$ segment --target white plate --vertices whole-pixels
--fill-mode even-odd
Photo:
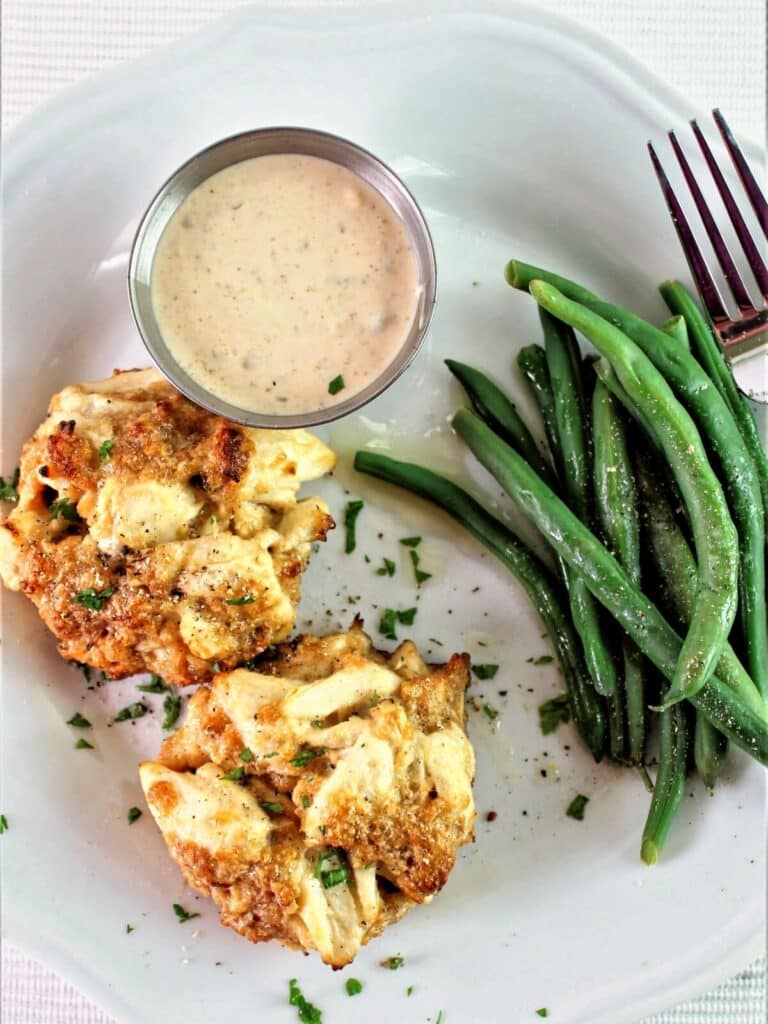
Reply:
[[[406,377],[357,420],[330,431],[343,470],[322,489],[338,513],[348,489],[367,500],[358,552],[344,557],[339,530],[318,553],[306,579],[302,615],[318,628],[348,624],[353,594],[375,634],[377,605],[407,606],[415,595],[397,538],[421,532],[425,567],[432,570],[411,635],[427,649],[431,637],[502,667],[494,683],[472,687],[502,711],[498,732],[480,713],[469,724],[477,752],[477,844],[463,851],[445,892],[369,946],[344,976],[274,945],[253,946],[218,925],[212,908],[185,890],[148,814],[128,828],[125,809],[142,801],[134,764],[159,742],[158,723],[109,727],[109,713],[135,691],[128,682],[85,694],[81,678],[61,662],[31,606],[18,595],[5,596],[3,804],[11,829],[2,839],[4,934],[63,973],[122,1022],[296,1021],[286,983],[294,975],[331,1024],[443,1018],[450,1022],[533,1021],[543,1005],[558,1024],[624,1024],[697,993],[742,967],[758,952],[764,921],[763,772],[740,754],[712,800],[694,783],[659,868],[645,869],[637,854],[648,797],[632,772],[592,767],[568,727],[545,739],[538,732],[536,705],[561,688],[553,666],[533,668],[525,659],[547,651],[539,623],[512,579],[440,514],[349,472],[348,456],[362,440],[471,474],[493,494],[498,491],[464,459],[445,422],[460,397],[440,362],[448,354],[468,356],[511,385],[513,353],[538,335],[533,305],[502,282],[503,263],[513,254],[559,268],[659,319],[664,313],[655,285],[682,267],[644,150],[645,139],[682,124],[691,111],[624,57],[573,26],[524,7],[429,3],[419,8],[244,10],[167,50],[86,83],[27,119],[5,147],[4,383],[6,399],[3,466],[12,468],[19,445],[41,419],[49,396],[65,384],[147,362],[129,317],[125,280],[129,241],[145,204],[164,177],[196,149],[229,133],[264,124],[304,124],[335,131],[367,146],[394,166],[424,205],[437,246],[441,291],[429,342]],[[66,719],[81,707],[94,722],[95,752],[77,751]],[[382,581],[362,559],[398,556],[398,575]],[[564,809],[577,791],[592,798],[582,824],[565,817]],[[203,915],[181,926],[170,911],[174,900]],[[364,994],[349,1000],[342,985],[350,973],[364,980]],[[384,971],[377,962],[399,951],[407,960],[402,971]]]

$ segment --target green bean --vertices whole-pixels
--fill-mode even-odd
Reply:
[[[627,442],[626,428],[619,404],[599,378],[593,392],[592,415],[597,521],[609,546],[636,586],[640,587],[640,528],[636,487]],[[624,666],[623,695],[626,708],[628,755],[632,762],[641,763],[644,755],[646,702],[642,654],[627,636],[622,638],[622,649]]]
[[[722,488],[710,464],[695,425],[682,405],[678,402],[664,378],[642,351],[619,329],[581,304],[570,300],[552,286],[542,281],[533,281],[530,291],[540,305],[582,332],[611,363],[621,383],[633,401],[647,411],[650,426],[670,465],[687,507],[696,545],[699,576],[696,605],[681,653],[678,667],[665,698],[667,704],[690,697],[700,689],[712,673],[728,636],[736,614],[739,559],[738,537],[730,516]],[[685,354],[675,342],[659,331],[659,336],[671,344],[680,355]]]
[[[673,338],[680,344],[684,346],[686,350],[690,351],[690,342],[687,325],[684,317],[676,315],[667,319],[662,325],[661,330],[668,335]]]
[[[545,566],[510,529],[491,515],[472,497],[455,484],[417,465],[397,461],[374,452],[358,451],[353,464],[356,470],[400,486],[442,508],[482,543],[520,582],[545,625],[557,653],[563,672],[571,713],[578,732],[598,762],[605,749],[606,727],[602,700],[594,691],[589,681],[581,658],[579,642],[565,607],[565,598],[559,586]]]
[[[460,410],[453,419],[454,427],[480,461],[565,560],[585,576],[593,593],[634,641],[643,654],[670,680],[674,677],[683,642],[654,605],[636,586],[626,572],[593,534],[518,455],[468,410]],[[690,700],[723,733],[763,764],[768,764],[768,712],[760,701],[755,705],[734,692],[715,675]]]
[[[727,765],[728,759],[728,740],[701,713],[697,712],[695,721],[694,736],[694,763],[697,771],[707,788],[712,789],[716,780],[722,773]]]
[[[552,470],[514,405],[497,385],[480,371],[466,364],[450,359],[445,359],[446,365],[463,386],[477,414],[505,440],[521,454],[552,487],[556,483]]]
[[[663,283],[659,289],[670,310],[685,317],[694,353],[729,407],[738,426],[745,444],[752,458],[759,476],[764,512],[768,517],[768,455],[762,443],[753,411],[746,397],[740,392],[721,347],[710,326],[696,302],[679,282],[671,280]]]
[[[706,442],[716,457],[728,494],[739,538],[739,612],[747,648],[749,669],[764,698],[768,701],[768,625],[766,617],[765,518],[768,511],[764,506],[764,478],[755,464],[766,467],[766,457],[755,431],[748,446],[742,435],[752,417],[742,398],[740,408],[743,416],[738,425],[728,404],[707,373],[693,356],[662,331],[623,308],[602,300],[581,286],[559,276],[513,260],[507,267],[507,279],[517,287],[526,287],[534,279],[545,280],[572,300],[578,302],[622,331],[637,344],[663,375],[696,421]],[[667,699],[678,698],[682,689],[674,684]],[[691,341],[702,333],[691,331]],[[678,303],[682,301],[679,291],[674,291]]]
[[[554,399],[557,431],[563,463],[564,488],[569,504],[583,521],[590,524],[592,520],[592,494],[588,436],[583,394],[581,359],[574,332],[542,309],[540,316],[545,338],[545,352]],[[605,642],[605,628],[598,604],[577,572],[569,571],[568,586],[572,618],[581,639],[588,668],[597,691],[604,696],[612,696],[617,690],[617,675],[613,657]]]
[[[697,582],[697,569],[693,554],[677,521],[665,487],[653,467],[650,455],[641,449],[636,452],[635,466],[642,513],[642,522],[645,547],[661,584],[664,598],[663,610],[675,628],[682,632],[688,624],[693,611]],[[763,703],[757,690],[731,645],[726,643],[716,669],[717,675],[741,701],[749,705],[756,714],[763,714]]]
[[[653,865],[657,862],[673,820],[684,798],[686,772],[689,744],[689,734],[684,707],[678,704],[661,712],[659,765],[650,807],[641,842],[641,858],[648,865]]]
[[[556,476],[561,479],[563,474],[562,463],[562,455],[557,430],[554,396],[546,360],[546,355],[542,346],[533,344],[522,348],[518,354],[517,363],[532,392],[540,412]]]

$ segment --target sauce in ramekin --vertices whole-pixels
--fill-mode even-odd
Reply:
[[[287,153],[247,159],[212,175],[190,193],[172,217],[162,235],[152,264],[151,297],[157,323],[172,357],[205,389],[236,406],[270,414],[304,413],[331,406],[361,391],[385,370],[407,338],[417,311],[419,288],[416,260],[404,227],[394,210],[372,186],[345,167],[318,157]]]

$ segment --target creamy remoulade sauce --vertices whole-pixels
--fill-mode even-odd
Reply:
[[[173,357],[206,390],[245,409],[272,414],[304,413],[338,403],[363,389],[390,364],[409,333],[416,311],[419,285],[415,259],[401,220],[375,189],[348,169],[320,158],[296,154],[278,154],[249,159],[218,172],[198,186],[177,209],[161,237],[152,267],[151,295],[158,326]]]

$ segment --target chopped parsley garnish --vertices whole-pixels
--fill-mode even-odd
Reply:
[[[67,722],[66,724],[78,728],[90,728],[92,723],[77,711]]]
[[[530,663],[537,666],[542,665],[549,664],[553,662],[553,656],[544,654],[539,656],[526,659],[527,663]]]
[[[479,680],[489,680],[494,678],[498,672],[499,666],[498,664],[487,664],[482,664],[472,665],[472,672]]]
[[[391,577],[394,576],[396,569],[396,563],[392,560],[387,558],[383,558],[383,565],[375,571],[378,576],[387,576]]]
[[[83,738],[80,738],[75,744],[75,749],[94,749],[93,745]]]
[[[443,642],[436,638],[432,637],[429,637],[429,642],[433,643],[439,646],[443,646]]]
[[[290,763],[298,767],[304,767],[315,759],[324,755],[326,751],[323,747],[314,748],[310,747],[303,747],[295,754]],[[263,755],[266,756],[275,756],[273,755]]]
[[[91,666],[73,660],[70,664],[82,673],[86,683],[90,683],[92,674]]]
[[[101,444],[99,448],[99,457],[100,463],[110,459],[114,443],[112,439],[106,439]]]
[[[180,905],[175,902],[172,906],[174,912],[179,922],[184,923],[201,915],[197,912],[189,913]]]
[[[570,712],[567,694],[562,694],[542,703],[538,708],[540,728],[543,735],[548,735],[555,731],[561,723],[569,722]]]
[[[81,518],[77,511],[76,506],[70,499],[64,498],[53,501],[49,509],[50,520],[54,520],[60,517],[70,522],[80,522]]]
[[[310,806],[310,800],[308,796],[302,794],[301,801],[302,807],[306,809]]]
[[[349,870],[342,851],[338,850],[331,850],[320,855],[315,865],[314,877],[319,879],[326,890],[346,882],[349,875]],[[327,863],[330,867],[324,867]]]
[[[224,780],[236,782],[241,782],[245,776],[245,769],[243,765],[240,765],[235,768],[221,777]]]
[[[240,760],[246,763],[250,763],[254,760],[254,756],[252,752],[249,748],[244,748],[239,755]]]
[[[363,500],[356,500],[347,503],[344,514],[344,524],[346,533],[345,542],[345,553],[352,553],[356,547],[356,525],[357,519],[364,506]]]
[[[152,674],[151,677],[150,682],[146,684],[138,685],[137,688],[140,692],[159,694],[169,692],[171,688],[156,674]]]
[[[379,624],[379,630],[387,639],[397,640],[396,629],[397,622],[408,626],[413,624],[417,611],[416,607],[404,610],[385,609]]]
[[[379,702],[380,698],[377,692],[373,691],[370,695],[368,701],[368,707],[371,708],[375,707]]]
[[[272,758],[278,756],[278,752],[274,751],[269,753],[258,755],[261,757],[266,759],[267,758]]]
[[[330,381],[328,385],[328,393],[333,396],[342,391],[345,387],[344,379],[342,375],[338,375]]]
[[[88,588],[74,595],[73,600],[78,603],[93,611],[100,611],[106,601],[116,590],[116,586],[109,586],[98,592],[93,588]]]
[[[483,710],[486,715],[490,721],[495,721],[498,717],[498,712],[493,707],[486,703],[483,703]]]
[[[128,825],[132,825],[138,818],[142,816],[142,811],[137,807],[134,806],[128,809],[127,816]]]
[[[10,479],[7,481],[2,477],[0,477],[0,502],[11,503],[16,503],[18,500],[18,495],[17,486],[19,481],[20,471],[18,466],[14,471]]]
[[[576,820],[583,821],[586,806],[589,801],[588,797],[579,793],[571,802],[566,810],[566,815]]]
[[[283,809],[282,804],[276,801],[260,801],[259,806],[268,813],[275,814],[283,814]]]
[[[0,814],[0,835],[7,831],[9,827],[7,818],[5,814]]]
[[[296,979],[290,979],[289,984],[289,1003],[297,1008],[298,1017],[301,1024],[323,1024],[321,1011],[304,997],[299,988]]]
[[[163,706],[164,716],[162,726],[163,730],[169,730],[173,728],[179,717],[182,705],[182,698],[180,694],[168,693],[164,699]]]
[[[434,1024],[442,1024],[443,1018],[443,1012],[444,1011],[440,1010],[437,1015],[435,1019]]]
[[[419,536],[413,536],[411,537],[401,538],[399,542],[402,545],[411,548],[416,548],[421,542],[422,538]]]
[[[348,996],[354,996],[361,993],[363,989],[362,983],[357,978],[348,978],[345,984],[345,988]]]
[[[411,561],[413,566],[415,579],[418,587],[422,583],[430,579],[432,574],[427,573],[419,568],[420,563],[420,559],[418,554],[415,550],[411,549],[409,553]]]
[[[382,966],[390,970],[395,970],[399,969],[404,965],[405,961],[404,957],[400,955],[394,955],[380,962]]]
[[[139,719],[147,713],[148,707],[141,702],[134,702],[119,711],[115,717],[114,722],[120,722]]]
[[[542,1007],[535,1011],[537,1015],[542,1018],[549,1018],[549,1012],[546,1007]]]
[[[255,601],[255,596],[247,595],[235,598],[227,599],[225,603],[232,606],[241,606],[250,604]]]
[[[126,924],[125,929],[126,934],[130,934],[131,933],[135,930],[133,925],[129,924]]]
[[[408,997],[412,996],[413,993],[415,989],[415,985],[409,985],[406,990],[406,996]]]

